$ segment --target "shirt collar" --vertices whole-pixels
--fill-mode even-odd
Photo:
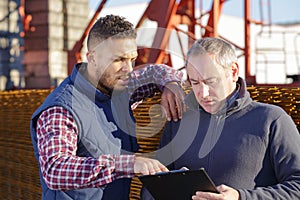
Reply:
[[[236,86],[236,88],[232,95],[227,99],[226,106],[227,109],[230,108],[237,98],[238,98],[240,90],[240,84],[237,83]]]

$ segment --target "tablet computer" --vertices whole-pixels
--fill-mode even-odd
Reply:
[[[151,193],[155,200],[164,200],[169,199],[176,200],[191,199],[194,194],[198,191],[202,191],[219,193],[215,185],[206,172],[204,168],[201,168],[196,170],[177,170],[166,172],[158,173],[154,175],[148,175],[138,176],[139,180],[142,182],[144,187]]]

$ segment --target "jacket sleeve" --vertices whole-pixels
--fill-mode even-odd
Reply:
[[[252,190],[239,189],[241,200],[255,199],[274,200],[272,199],[283,200],[296,200],[300,199],[300,136],[298,131],[292,119],[286,113],[282,113],[276,121],[275,120],[270,129],[269,146],[270,161],[273,166],[274,172],[279,184],[263,187],[258,187]]]

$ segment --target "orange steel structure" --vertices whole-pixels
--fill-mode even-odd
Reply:
[[[228,41],[228,39],[224,38],[218,34],[218,25],[222,11],[223,4],[226,3],[226,0],[212,0],[212,5],[210,10],[205,13],[200,13],[200,18],[195,18],[196,1],[200,4],[198,7],[202,8],[202,0],[176,0],[151,0],[149,4],[135,28],[139,28],[145,19],[149,19],[157,22],[159,29],[156,31],[151,48],[139,48],[139,53],[138,64],[149,63],[163,63],[170,64],[170,56],[165,50],[172,31],[181,32],[187,34],[190,39],[189,45],[196,39],[195,26],[199,26],[203,30],[201,37],[221,37]],[[237,48],[243,52],[240,56],[244,56],[245,62],[245,78],[248,85],[256,85],[255,76],[250,75],[250,59],[251,53],[250,48],[250,27],[251,23],[262,24],[264,23],[262,22],[255,21],[251,19],[250,11],[251,5],[251,0],[244,0],[244,48],[230,41]],[[80,49],[81,51],[83,41],[92,25],[101,11],[107,0],[102,0],[92,19],[86,28],[81,38],[68,53],[68,73],[70,73],[75,63],[80,60]],[[200,24],[201,18],[206,15],[208,15],[208,19],[207,24]],[[184,31],[177,27],[181,24],[184,24],[188,26],[188,31]]]

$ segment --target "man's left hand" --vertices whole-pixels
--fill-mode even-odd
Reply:
[[[238,200],[240,199],[239,194],[239,192],[233,188],[230,187],[225,185],[221,185],[217,187],[217,188],[220,193],[220,194],[208,192],[196,192],[196,194],[192,196],[192,200]]]

